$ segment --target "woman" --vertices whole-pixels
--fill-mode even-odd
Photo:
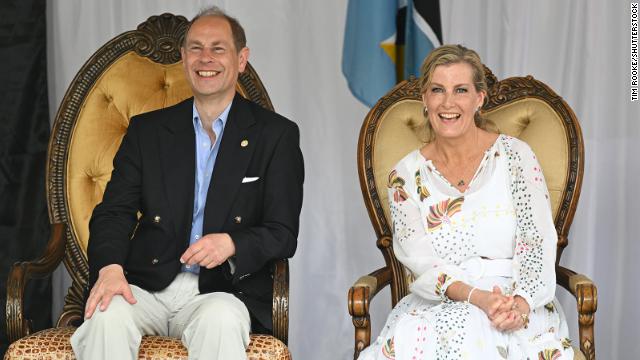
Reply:
[[[555,262],[557,235],[554,227],[546,185],[540,167],[532,150],[520,140],[490,131],[488,125],[478,112],[487,97],[487,86],[481,61],[475,52],[459,45],[446,45],[434,50],[422,64],[421,88],[424,110],[431,137],[425,146],[408,154],[395,167],[389,176],[389,195],[394,237],[393,244],[396,256],[412,273],[416,279],[410,286],[410,294],[397,303],[377,340],[360,354],[361,359],[574,359],[564,315],[555,298]]]

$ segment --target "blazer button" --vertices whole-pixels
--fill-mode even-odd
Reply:
[[[242,221],[242,217],[240,216],[236,216],[234,219],[234,220],[236,224],[240,224]]]
[[[156,223],[160,223],[161,219],[162,218],[158,215],[155,215],[153,219],[153,222]]]
[[[156,258],[152,259],[152,264],[154,264],[154,265],[158,263],[160,261]]]

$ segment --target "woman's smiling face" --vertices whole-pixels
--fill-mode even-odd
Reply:
[[[431,77],[431,81],[426,90],[422,95],[423,102],[428,111],[428,118],[436,137],[449,138],[458,138],[463,136],[475,127],[474,114],[482,106],[485,94],[476,90],[473,80],[473,70],[471,66],[464,62],[436,66]]]

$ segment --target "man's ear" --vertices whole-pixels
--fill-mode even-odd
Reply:
[[[250,51],[248,47],[243,47],[238,54],[239,59],[238,70],[239,72],[243,72],[245,69],[247,62],[248,64],[248,60],[250,53]]]
[[[185,58],[186,51],[184,47],[185,46],[181,46],[180,49],[180,53],[183,67],[186,71],[186,67]]]

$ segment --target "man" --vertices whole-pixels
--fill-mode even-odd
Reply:
[[[201,11],[191,22],[181,49],[186,77],[195,97],[171,107],[133,117],[114,161],[114,169],[102,202],[95,209],[91,220],[88,253],[90,268],[90,291],[85,310],[85,321],[70,340],[78,359],[136,359],[142,335],[153,334],[180,338],[188,350],[190,359],[244,359],[250,331],[271,332],[272,280],[270,271],[273,260],[292,256],[295,252],[302,200],[303,162],[299,146],[299,131],[294,123],[243,98],[235,92],[238,75],[246,66],[249,54],[243,30],[239,23],[216,7]]]

